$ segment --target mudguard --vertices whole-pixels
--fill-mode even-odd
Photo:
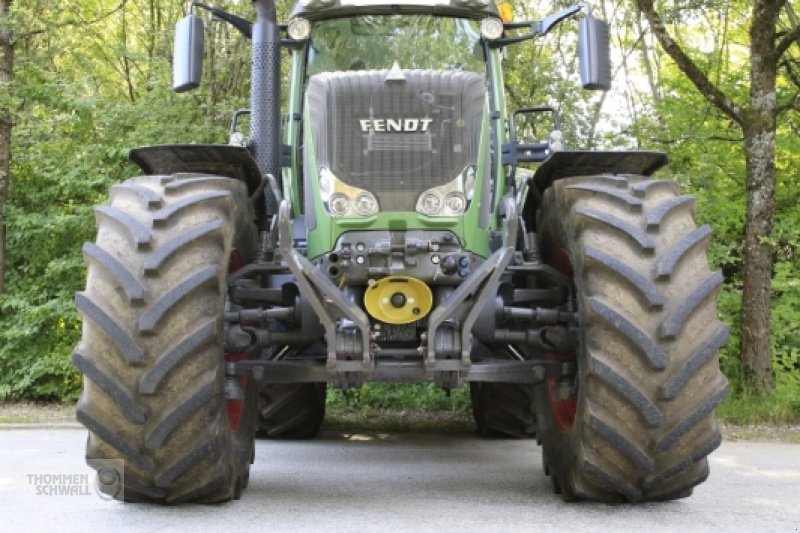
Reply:
[[[536,188],[541,192],[548,188],[553,182],[565,177],[604,174],[631,174],[648,176],[666,165],[668,161],[666,153],[651,151],[559,151],[554,153],[537,168],[532,179]]]
[[[200,173],[224,176],[245,182],[249,193],[254,194],[261,184],[261,174],[255,161],[249,151],[244,147],[232,145],[208,145],[193,144],[189,145],[163,145],[132,148],[129,153],[130,160],[139,166],[145,174],[169,174],[185,172],[190,173]]]

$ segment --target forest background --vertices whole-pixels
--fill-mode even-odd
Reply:
[[[667,151],[671,166],[661,174],[679,182],[684,192],[696,196],[697,222],[713,227],[710,260],[725,276],[719,300],[721,317],[731,326],[731,338],[721,351],[721,365],[732,384],[730,398],[719,409],[723,418],[737,423],[797,421],[800,417],[800,195],[800,46],[797,1],[685,0],[593,0],[595,13],[612,24],[613,90],[599,94],[581,91],[577,72],[575,23],[563,24],[544,39],[508,47],[504,67],[510,108],[547,104],[559,107],[568,147]],[[0,401],[74,401],[80,390],[80,377],[69,358],[80,334],[80,321],[73,304],[73,294],[83,288],[85,271],[80,248],[94,237],[94,206],[105,203],[110,186],[138,173],[127,159],[128,148],[150,144],[227,142],[229,120],[235,110],[249,106],[249,43],[227,24],[207,21],[205,80],[199,91],[178,95],[170,90],[173,26],[187,6],[175,0],[77,0],[68,3],[43,0],[0,0],[0,235],[6,242],[0,261]],[[742,321],[748,194],[756,189],[746,163],[754,157],[744,120],[753,117],[754,53],[764,6],[778,9],[766,22],[780,53],[775,56],[774,203],[768,206],[774,221],[751,241],[769,258],[766,269],[769,326],[765,335],[767,387],[742,366],[742,331],[755,331]],[[350,395],[330,394],[331,402],[361,401],[362,406],[467,409],[469,396],[462,390],[447,397],[431,387],[373,387]],[[516,19],[538,19],[573,2],[533,0],[514,4]],[[223,0],[214,5],[245,17],[252,17],[249,0]],[[293,4],[277,0],[279,18],[284,22]],[[2,157],[4,139],[11,156],[8,164]],[[675,43],[683,57],[663,45]]]

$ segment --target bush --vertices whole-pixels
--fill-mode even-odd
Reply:
[[[465,387],[445,391],[432,384],[395,385],[378,383],[366,383],[359,389],[345,390],[329,389],[327,400],[328,407],[336,409],[351,408],[367,411],[374,409],[420,409],[446,411],[467,411],[470,407],[469,387]]]

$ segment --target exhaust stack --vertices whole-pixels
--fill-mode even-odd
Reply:
[[[280,38],[276,15],[274,0],[252,0],[258,17],[252,29],[252,70],[251,93],[251,150],[262,175],[271,174],[281,184],[281,147],[280,86]],[[266,205],[268,212],[274,211],[274,206]]]

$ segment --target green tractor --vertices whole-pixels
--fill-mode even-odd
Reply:
[[[693,197],[681,195],[675,182],[650,177],[667,162],[664,153],[563,150],[556,110],[543,106],[507,111],[502,71],[503,48],[544,34],[561,21],[578,18],[580,76],[585,89],[609,88],[608,26],[581,4],[538,21],[514,22],[491,0],[300,0],[286,25],[278,25],[273,0],[254,0],[256,22],[195,2],[176,28],[175,89],[182,92],[199,85],[203,51],[203,20],[191,11],[207,9],[253,41],[251,107],[236,114],[231,145],[161,145],[135,149],[129,155],[145,174],[111,187],[109,204],[96,208],[97,239],[82,248],[88,267],[87,288],[74,299],[83,319],[82,337],[72,358],[85,379],[76,417],[89,429],[87,456],[105,490],[121,500],[161,502],[217,502],[239,497],[247,483],[257,434],[275,438],[312,438],[324,418],[326,387],[356,388],[367,382],[434,383],[445,390],[469,385],[476,424],[482,436],[536,437],[555,492],[567,500],[644,501],[685,497],[708,476],[707,455],[721,443],[714,411],[729,389],[719,368],[718,351],[729,334],[716,313],[716,296],[723,279],[706,262],[710,228],[695,226]],[[281,110],[280,69],[282,51],[292,58],[289,91]],[[527,139],[522,122],[556,124],[544,139]],[[249,113],[249,133],[243,136],[239,123]]]

